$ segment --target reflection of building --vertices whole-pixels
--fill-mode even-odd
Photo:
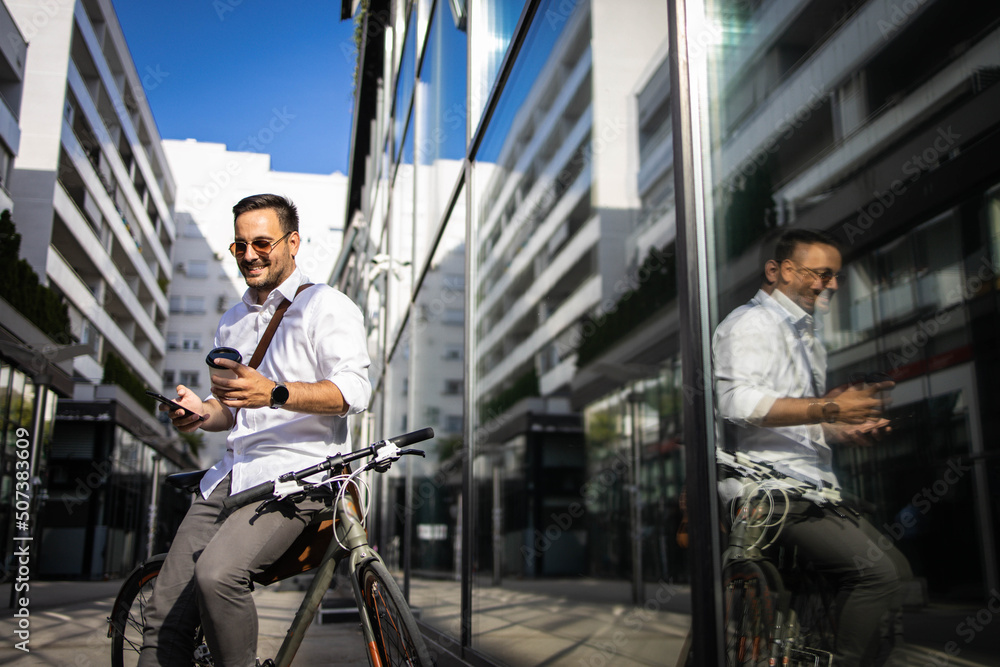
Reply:
[[[781,224],[828,230],[842,242],[848,266],[825,329],[831,387],[846,382],[852,372],[889,371],[897,381],[891,414],[900,417],[889,449],[838,449],[842,481],[879,507],[877,525],[891,525],[909,512],[919,519],[899,542],[934,597],[962,597],[972,590],[988,590],[1000,583],[995,492],[989,480],[991,435],[998,428],[987,407],[995,403],[993,383],[983,379],[994,365],[998,244],[1000,170],[995,159],[1000,81],[1000,18],[995,3],[970,2],[961,13],[943,2],[922,3],[904,15],[877,2],[855,2],[845,16],[820,2],[810,2],[788,22],[774,21],[765,8],[755,18],[756,30],[732,46],[719,68],[719,144],[715,151],[715,188],[722,224],[718,225],[720,315],[744,299],[759,276],[757,239],[767,229]],[[968,478],[937,498],[932,514],[913,495],[955,465],[967,466]],[[838,29],[815,39],[835,19]]]
[[[177,180],[175,220],[177,224],[177,237],[173,252],[174,278],[169,288],[170,316],[166,334],[167,353],[162,372],[162,386],[165,393],[172,396],[177,384],[183,384],[204,395],[209,394],[210,384],[205,356],[212,347],[220,316],[241,298],[246,285],[228,248],[233,239],[232,206],[244,197],[252,194],[273,193],[289,197],[299,210],[301,243],[297,264],[313,282],[325,281],[340,250],[342,223],[333,220],[333,212],[343,210],[346,179],[340,174],[320,175],[270,171],[270,155],[226,150],[224,145],[204,142],[165,140],[162,148]],[[202,464],[210,465],[220,458],[225,446],[226,434],[203,433]]]
[[[96,577],[128,571],[147,550],[154,475],[189,463],[179,443],[167,439],[141,389],[145,385],[159,386],[168,308],[165,288],[171,277],[173,182],[161,151],[156,126],[144,96],[143,84],[154,84],[136,71],[110,1],[104,0],[63,3],[16,3],[9,7],[17,25],[30,43],[24,62],[23,92],[8,80],[2,90],[8,104],[20,101],[20,147],[13,173],[4,182],[15,205],[15,223],[22,238],[20,251],[41,281],[68,310],[68,325],[49,337],[75,356],[64,364],[76,383],[69,397],[58,401],[51,449],[47,453],[48,498],[39,519],[41,575]],[[3,40],[6,55],[17,41]]]
[[[878,508],[874,523],[891,527],[934,601],[956,602],[964,619],[996,585],[996,418],[987,408],[995,401],[998,242],[997,79],[996,3],[887,2],[685,2],[693,18],[708,10],[708,23],[677,32],[695,68],[708,55],[712,60],[689,109],[675,83],[681,58],[668,54],[664,3],[469,3],[469,4],[469,16],[451,13],[458,3],[414,4],[412,14],[373,1],[363,34],[348,209],[350,246],[336,280],[364,298],[380,322],[375,340],[393,374],[392,389],[408,367],[408,424],[418,427],[413,398],[430,374],[417,364],[427,344],[406,333],[430,289],[425,269],[440,261],[440,232],[464,229],[466,256],[464,442],[453,458],[429,461],[428,475],[414,480],[414,495],[391,506],[390,520],[438,500],[451,506],[443,531],[415,525],[413,550],[402,557],[425,630],[478,664],[604,663],[657,660],[676,663],[691,605],[721,598],[720,579],[696,578],[720,560],[713,530],[689,530],[691,551],[676,540],[683,489],[690,508],[711,509],[716,489],[692,486],[708,473],[715,430],[709,362],[711,328],[753,293],[760,279],[762,238],[778,226],[797,225],[830,229],[844,241],[848,273],[825,324],[832,385],[858,370],[895,372],[897,433],[881,447],[838,453],[839,473]],[[371,290],[360,267],[413,229],[413,272]],[[425,567],[423,538],[448,533],[461,590],[443,583],[454,571]],[[937,656],[962,618],[924,623],[911,641]],[[583,606],[589,623],[623,632],[612,657],[576,626]],[[432,149],[461,138],[462,169],[440,168]],[[996,665],[996,655],[982,632],[962,655]],[[630,603],[645,612],[641,630],[619,622]],[[708,609],[695,625],[710,628],[718,609]],[[511,602],[526,590],[533,596],[525,608]],[[413,298],[393,302],[393,288]],[[415,179],[400,179],[415,162]]]

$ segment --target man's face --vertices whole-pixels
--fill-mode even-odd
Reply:
[[[250,243],[256,240],[264,240],[272,244],[285,236],[276,213],[272,208],[245,212],[235,219],[235,241],[247,244],[245,254],[237,259],[240,270],[248,286],[254,288],[264,296],[283,282],[295,269],[294,258],[299,246],[299,236],[297,232],[293,232],[272,247],[269,253],[258,252]]]
[[[781,262],[778,274],[777,288],[807,313],[826,312],[829,308],[829,301],[833,294],[839,287],[837,275],[842,267],[842,260],[839,251],[831,245],[821,244],[799,244],[795,247],[792,257]]]

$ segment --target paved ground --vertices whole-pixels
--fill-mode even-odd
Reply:
[[[0,626],[0,664],[13,667],[96,667],[110,664],[110,641],[107,636],[107,619],[121,581],[103,582],[30,582],[30,652],[23,652],[13,647],[20,639],[14,635],[13,610],[8,611],[9,585],[0,586],[0,606],[3,610]],[[368,666],[361,633],[356,619],[338,623],[312,624],[295,659],[295,665],[344,665],[350,667]],[[296,590],[279,590],[272,587],[255,592],[261,630],[258,649],[263,657],[273,657],[302,598],[302,593]]]
[[[628,583],[587,579],[547,580],[505,580],[502,586],[477,585],[474,590],[474,648],[511,666],[620,667],[676,664],[689,627],[690,592],[686,587],[663,584],[646,586],[644,606],[634,607],[626,602],[629,598]],[[109,664],[110,647],[106,622],[120,582],[30,582],[30,654],[16,650],[15,621],[7,607],[11,586],[0,586],[0,663],[17,667],[95,667]],[[937,605],[906,613],[907,664],[913,666],[1000,667],[1000,614],[993,611],[1000,603],[998,599],[978,610]],[[310,626],[295,665],[368,665],[356,617],[343,622]],[[457,638],[458,634],[460,585],[457,581],[414,578],[410,585],[413,604],[422,621]],[[255,593],[261,622],[260,655],[273,656],[300,601],[302,578],[282,583],[283,591],[272,587]],[[944,652],[949,642],[954,642],[952,656]]]

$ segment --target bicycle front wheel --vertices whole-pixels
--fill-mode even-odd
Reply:
[[[779,625],[778,602],[781,591],[781,584],[769,563],[763,562],[741,561],[732,563],[725,568],[723,593],[726,667],[735,667],[768,665],[772,657],[777,658],[779,650],[775,637]]]
[[[365,613],[372,627],[373,637],[368,647],[370,664],[374,667],[418,666],[430,667],[432,663],[413,616],[400,590],[383,565],[376,560],[363,565],[359,578]]]
[[[146,610],[162,565],[162,559],[148,561],[136,569],[123,584],[109,620],[110,626],[109,633],[112,639],[111,660],[112,667],[134,667],[138,662],[139,654],[143,641],[143,632],[146,622]],[[199,626],[196,632],[195,649],[191,664],[195,666],[210,666],[212,663],[203,639],[203,634]]]

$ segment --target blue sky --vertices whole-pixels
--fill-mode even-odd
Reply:
[[[354,54],[352,21],[340,21],[340,2],[328,0],[172,0],[165,3],[146,0],[112,0],[162,138],[225,143],[229,149],[271,154],[274,171],[317,173],[347,172],[351,125]]]

